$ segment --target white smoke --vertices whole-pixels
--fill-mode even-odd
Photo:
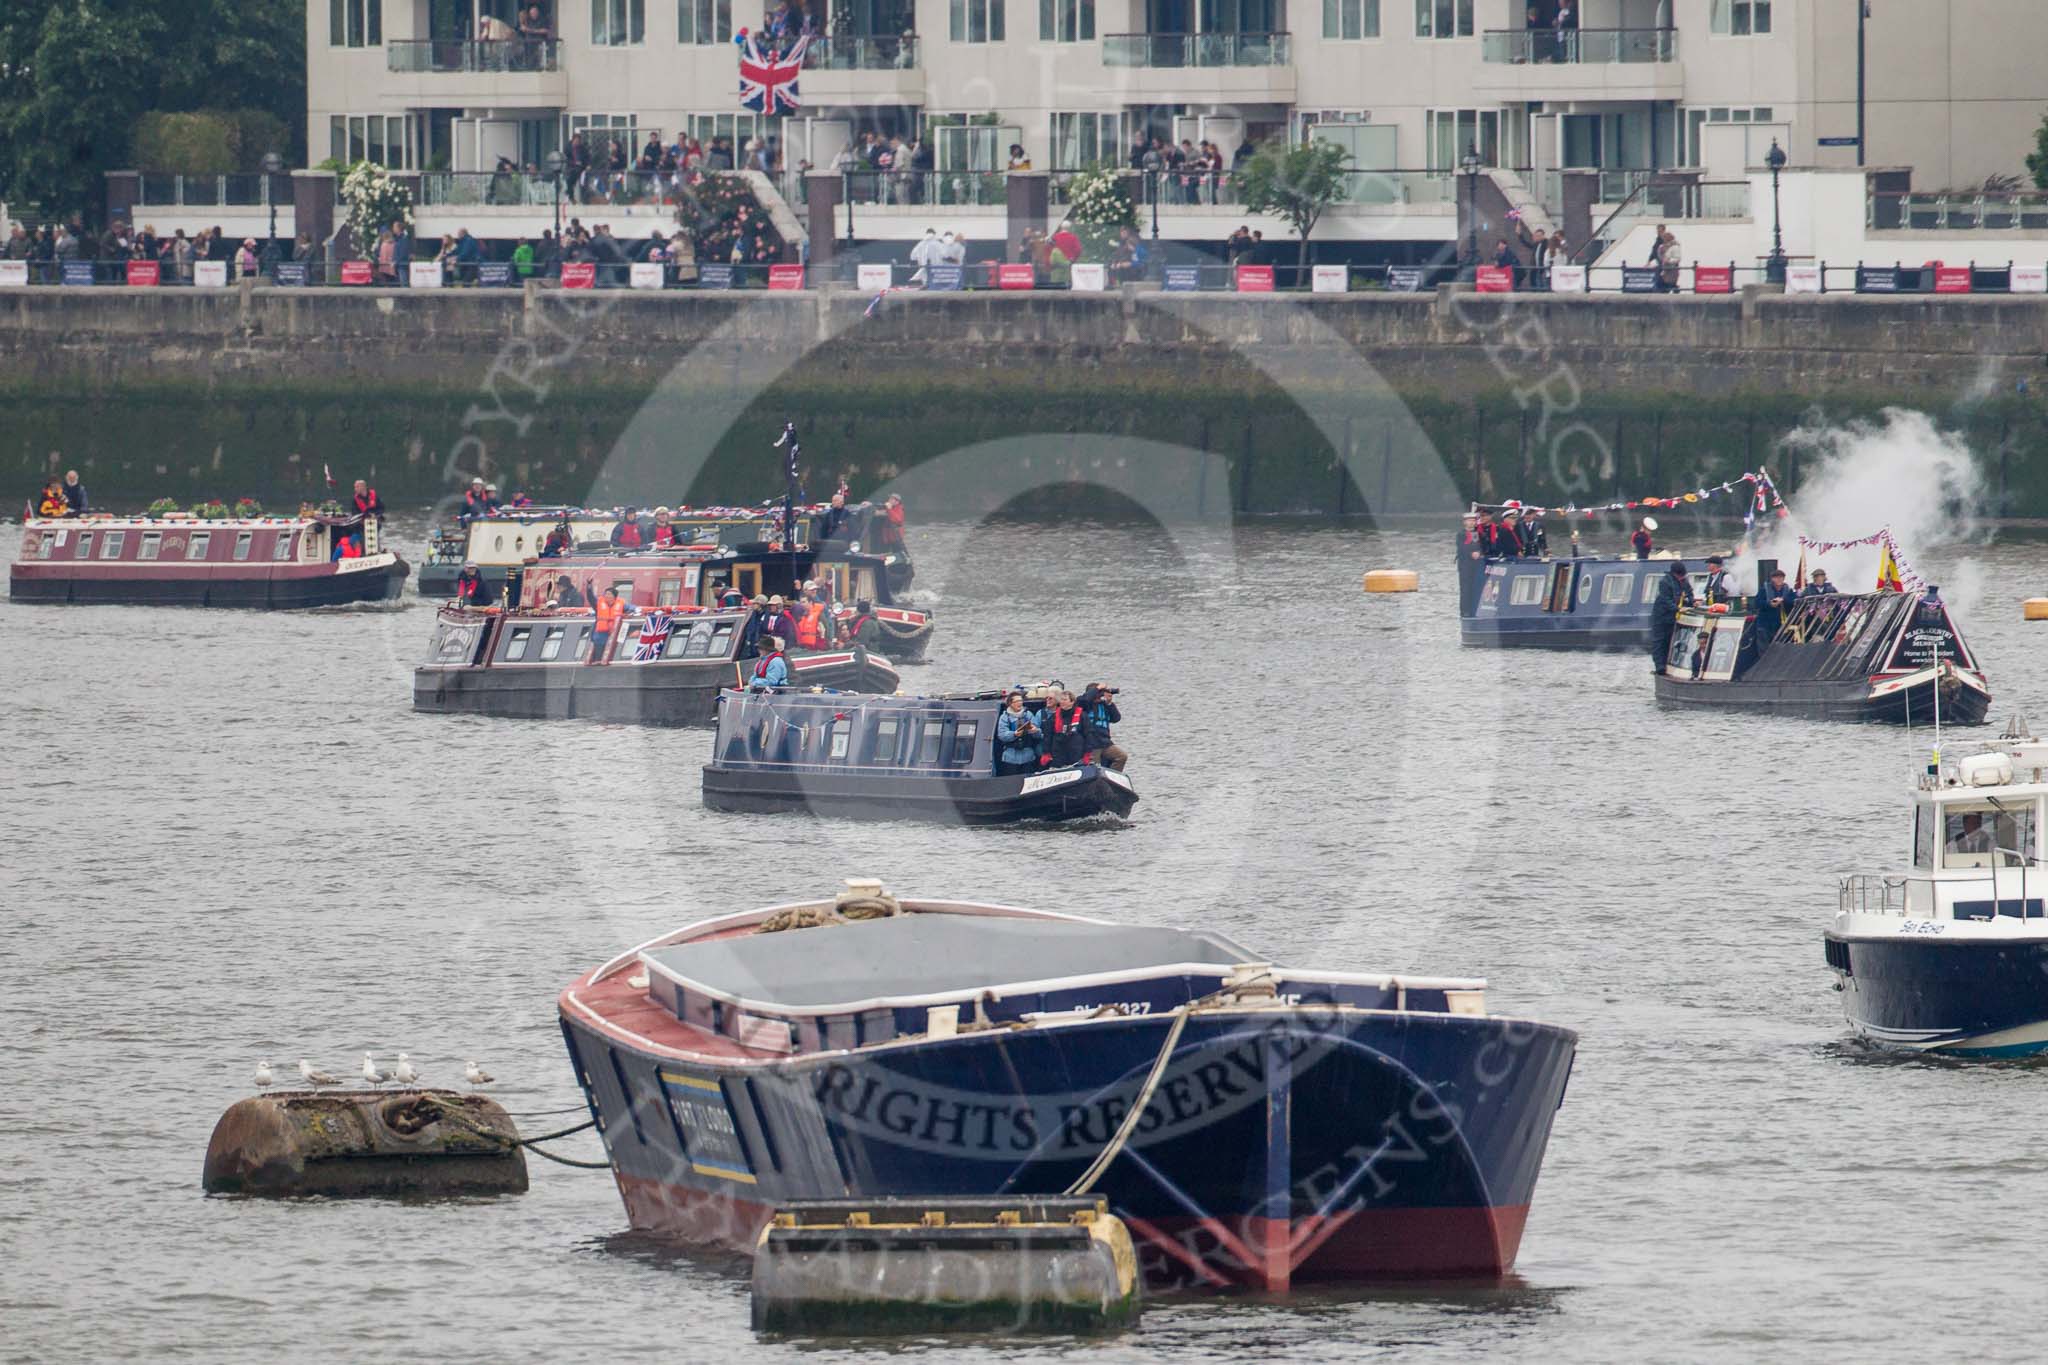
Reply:
[[[1798,452],[1806,462],[1796,493],[1787,498],[1789,515],[1758,531],[1755,542],[1758,555],[1773,557],[1791,574],[1800,562],[1800,535],[1823,542],[1858,539],[1889,527],[1908,568],[1941,583],[1944,598],[1963,616],[1982,582],[1981,569],[1967,559],[1936,576],[1924,560],[1931,552],[1976,538],[1986,489],[1982,470],[1960,434],[1940,429],[1925,412],[1887,407],[1878,422],[1859,421],[1840,426],[1801,428],[1781,438],[1780,449]],[[1821,567],[1843,592],[1867,592],[1875,586],[1881,548],[1872,544],[1806,556],[1808,569]]]

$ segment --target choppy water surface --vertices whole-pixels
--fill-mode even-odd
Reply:
[[[311,1355],[582,1359],[661,1350],[709,1359],[879,1355],[877,1348],[756,1341],[739,1270],[628,1235],[608,1177],[536,1162],[528,1196],[449,1204],[207,1199],[197,1187],[206,1137],[260,1056],[353,1069],[363,1051],[409,1051],[433,1082],[480,1058],[519,1113],[580,1103],[552,1015],[556,990],[620,948],[703,915],[829,891],[843,875],[874,872],[900,891],[1004,900],[1145,922],[1213,924],[1285,961],[1488,976],[1491,1006],[1579,1028],[1583,1041],[1512,1285],[1164,1302],[1089,1358],[1860,1358],[2036,1356],[2034,1261],[2048,1204],[2048,1167],[2035,1150],[2048,1074],[2027,1065],[1955,1065],[1874,1058],[1847,1044],[1819,947],[1838,872],[1891,867],[1905,853],[1904,794],[1924,749],[1895,730],[1659,713],[1641,659],[1461,651],[1443,534],[1255,523],[1225,535],[1108,527],[917,526],[922,588],[938,594],[941,633],[910,685],[952,689],[1049,674],[1121,682],[1141,804],[1129,827],[974,831],[706,815],[696,797],[704,733],[413,715],[408,681],[432,608],[288,614],[0,607],[0,810],[0,1028],[8,1058],[0,1105],[0,1359],[148,1356],[260,1362]],[[2000,722],[2016,707],[2048,721],[2048,690],[2035,666],[2048,626],[2022,626],[2017,601],[2046,587],[2041,542],[2010,537],[1968,553],[1985,571],[1965,627],[1991,674]],[[892,1343],[895,1353],[1037,1358],[1078,1352],[1072,1342]],[[1358,573],[1384,563],[1425,569],[1420,596],[1365,598]],[[1937,577],[1962,556],[1924,555]]]

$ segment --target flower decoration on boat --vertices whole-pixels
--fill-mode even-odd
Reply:
[[[202,519],[213,520],[227,519],[230,515],[229,507],[217,497],[193,504],[190,510],[193,515]]]
[[[161,518],[167,515],[177,513],[183,510],[181,506],[175,499],[168,497],[160,497],[147,506],[146,513],[150,518]]]
[[[251,498],[243,497],[237,500],[233,508],[233,515],[237,518],[260,518],[263,514],[262,504]]]

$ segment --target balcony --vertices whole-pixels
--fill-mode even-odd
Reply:
[[[803,63],[803,89],[807,102],[814,105],[893,103],[925,104],[921,49],[916,34],[896,36],[843,36],[814,38],[807,47]]]
[[[1208,33],[1137,33],[1105,35],[1101,62],[1113,72],[1114,93],[1119,97],[1196,102],[1235,97],[1260,102],[1293,102],[1296,85],[1291,39],[1288,32],[1216,32]]]
[[[1508,99],[1548,100],[1563,99],[1633,100],[1677,99],[1683,95],[1684,75],[1678,56],[1678,32],[1671,28],[1578,29],[1562,33],[1546,30],[1487,30],[1482,36],[1482,63],[1474,88]]]
[[[518,39],[510,40],[392,40],[385,43],[388,71],[399,78],[387,84],[386,92],[411,102],[430,103],[441,101],[508,107],[557,107],[565,101],[568,91],[560,41],[552,39]]]

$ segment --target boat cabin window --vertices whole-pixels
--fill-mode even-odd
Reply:
[[[1589,602],[1591,598],[1594,584],[1592,575],[1588,573],[1581,576],[1578,587],[1577,594],[1578,602],[1583,605]],[[1607,578],[1613,578],[1610,574]]]
[[[138,552],[138,559],[146,561],[152,561],[157,559],[160,553],[161,533],[152,531],[143,533]]]
[[[919,743],[916,762],[921,766],[938,764],[944,751],[944,743],[946,723],[942,718],[924,721]]]
[[[279,531],[276,535],[273,547],[272,559],[281,562],[289,559],[295,537],[293,532],[285,531]]]
[[[187,547],[187,560],[203,560],[209,557],[211,532],[202,531],[193,533]]]
[[[1639,601],[1644,604],[1654,603],[1662,574],[1646,574],[1642,579],[1642,590]]]
[[[629,606],[633,604],[634,582],[631,578],[620,578],[613,581],[610,586],[615,589],[622,604]]]
[[[2035,859],[2035,802],[2028,800],[2017,803],[2005,802],[2003,810],[1986,803],[1950,803],[1943,806],[1944,845],[1943,866],[1950,868],[1987,867],[2018,867]]]
[[[1601,582],[1601,601],[1605,604],[1623,604],[1630,602],[1635,577],[1632,573],[1620,572],[1612,572],[1603,575]]]
[[[658,582],[656,605],[660,607],[674,607],[680,603],[682,586],[680,578],[664,578]]]
[[[541,661],[553,661],[559,659],[567,629],[565,625],[548,626],[545,630],[540,656]]]
[[[238,533],[234,549],[233,558],[237,561],[246,561],[249,557],[253,536],[253,532],[243,531]]]
[[[978,733],[978,720],[962,720],[956,723],[951,760],[952,766],[964,766],[972,762]]]
[[[832,722],[827,729],[823,747],[827,758],[836,761],[846,760],[849,752],[852,724],[849,720],[839,719]]]
[[[75,551],[75,559],[87,559],[91,557],[93,541],[93,533],[89,531],[80,532]]]
[[[125,538],[125,533],[120,531],[108,531],[104,537],[100,557],[104,559],[115,559],[120,557]]]
[[[1537,574],[1523,574],[1514,577],[1511,589],[1511,604],[1519,606],[1536,604],[1543,599],[1544,576]]]
[[[36,557],[40,559],[48,559],[55,544],[56,537],[53,533],[31,538],[31,547]]]
[[[871,764],[894,764],[897,760],[902,734],[901,719],[893,716],[877,718],[868,748],[866,761]]]
[[[733,582],[740,592],[750,600],[761,593],[761,568],[756,565],[740,565],[733,568]]]
[[[534,628],[530,625],[514,625],[509,632],[500,657],[505,661],[516,662],[524,659]]]
[[[1481,601],[1481,606],[1495,606],[1498,602],[1501,579],[1494,575],[1489,575],[1482,588]]]

